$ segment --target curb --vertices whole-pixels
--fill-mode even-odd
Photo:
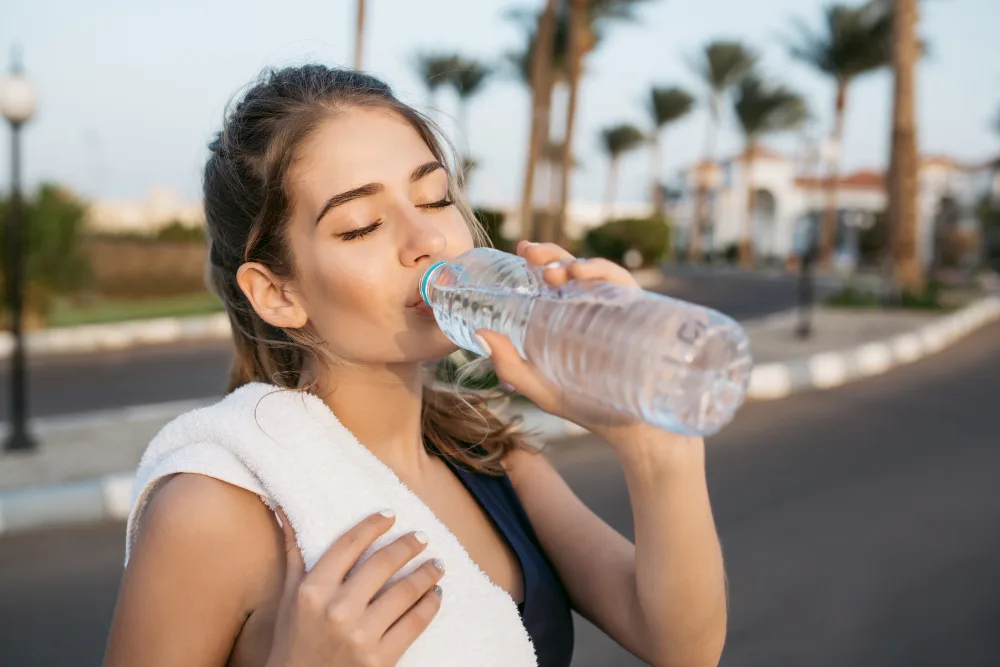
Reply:
[[[958,311],[913,331],[887,339],[839,351],[821,353],[795,360],[760,365],[754,368],[746,397],[755,400],[776,400],[801,391],[831,388],[859,379],[884,373],[897,366],[913,362],[942,350],[973,331],[1000,318],[1000,297],[992,296],[981,299]]]
[[[801,391],[832,388],[860,378],[882,374],[899,365],[911,363],[941,350],[980,327],[1000,318],[1000,297],[993,296],[981,300],[910,333],[836,352],[827,352],[788,362],[765,364],[754,368],[746,397],[753,400],[776,400]],[[0,535],[51,526],[126,519],[131,508],[131,490],[134,472],[127,472],[71,482],[25,488],[0,494]],[[184,401],[156,406],[140,406],[77,417],[56,418],[41,426],[41,431],[73,429],[81,424],[116,423],[152,418],[158,415],[173,414],[212,401]],[[542,442],[585,434],[586,430],[573,423],[530,406],[520,412],[524,428]],[[784,312],[766,318],[777,320],[790,317],[792,312]]]
[[[47,329],[29,333],[25,340],[27,353],[34,356],[83,353],[126,349],[144,345],[155,345],[200,340],[225,340],[231,337],[230,323],[225,312],[212,315],[191,317],[171,317],[104,324],[84,325],[73,327]],[[0,359],[9,358],[13,350],[13,337],[8,331],[0,332]]]
[[[134,472],[123,472],[92,478],[15,490],[0,493],[0,536],[41,528],[89,523],[105,520],[126,521],[131,509],[131,498]],[[75,418],[55,418],[38,431],[71,429],[83,423],[92,424],[103,421],[114,423],[129,420],[169,416],[213,402],[218,399],[208,399],[201,401],[180,402],[112,411]],[[585,430],[577,425],[530,406],[517,412],[523,417],[523,426],[541,443],[564,437],[585,434]]]

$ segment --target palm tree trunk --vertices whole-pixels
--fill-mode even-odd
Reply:
[[[361,70],[363,65],[364,29],[365,19],[365,0],[357,0],[357,18],[355,38],[354,70]]]
[[[825,207],[821,229],[821,265],[825,268],[830,268],[835,248],[839,217],[838,213],[837,194],[839,175],[839,157],[842,144],[847,91],[847,81],[838,81],[837,86],[835,104],[835,123],[831,138],[832,152],[827,166],[826,195]]]
[[[613,207],[617,195],[616,191],[617,187],[619,160],[619,156],[612,156],[610,159],[608,177],[605,196],[605,221],[610,220],[613,214]]]
[[[651,201],[653,209],[653,215],[658,216],[662,213],[663,205],[663,194],[661,185],[662,175],[661,144],[660,132],[654,129],[651,142]]]
[[[699,184],[696,190],[688,248],[688,261],[695,261],[701,257],[701,235],[708,222],[708,189],[706,185]],[[714,158],[714,151],[718,128],[718,123],[720,100],[718,95],[713,94],[710,100],[710,118],[707,127],[705,142],[705,154],[704,161],[709,164]]]
[[[922,292],[924,285],[924,269],[918,251],[918,164],[917,131],[915,113],[915,66],[918,54],[916,34],[917,12],[916,0],[895,0],[893,15],[892,61],[894,76],[894,95],[889,183],[888,221],[892,235],[893,278],[898,287],[914,292]]]
[[[747,144],[744,162],[745,177],[747,192],[747,206],[746,217],[739,244],[739,258],[740,266],[745,269],[751,269],[754,263],[754,256],[753,239],[755,231],[754,226],[754,217],[756,206],[756,190],[753,175],[755,142],[751,140]]]
[[[568,95],[566,112],[565,135],[563,143],[560,195],[558,213],[556,218],[554,243],[563,244],[567,236],[567,212],[573,168],[573,139],[584,53],[584,34],[587,24],[587,0],[571,0],[568,48],[569,68]]]
[[[531,77],[532,95],[532,109],[528,147],[522,192],[521,213],[521,237],[533,240],[537,237],[533,222],[533,206],[535,174],[540,152],[549,127],[549,110],[552,87],[552,67],[551,63],[555,28],[555,10],[556,0],[547,0],[539,21],[532,52],[532,73]]]

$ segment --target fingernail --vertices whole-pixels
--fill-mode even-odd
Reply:
[[[414,540],[415,538],[419,543],[424,544],[428,544],[428,537],[423,531],[417,531],[413,533]]]
[[[488,357],[492,356],[492,351],[490,347],[483,337],[477,334],[475,337],[475,341],[485,355]]]
[[[432,589],[432,590],[437,596],[442,597],[443,595],[443,590],[439,585],[435,585]]]
[[[378,512],[382,516],[386,518],[392,518],[396,516],[395,510],[390,509],[384,509]]]
[[[515,391],[515,388],[511,385],[507,383],[500,383],[499,388],[505,393],[511,393]]]
[[[562,261],[554,261],[544,265],[544,269],[554,269],[563,268],[564,265]]]
[[[445,570],[444,562],[440,559],[433,559],[431,562],[434,567],[438,570],[443,573]]]

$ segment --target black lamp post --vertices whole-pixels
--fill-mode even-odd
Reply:
[[[15,56],[9,76],[0,85],[0,111],[11,127],[11,188],[8,214],[6,222],[7,270],[5,278],[12,333],[14,344],[11,361],[11,381],[10,432],[3,446],[4,451],[35,449],[35,442],[27,430],[27,400],[25,348],[22,326],[23,307],[24,216],[21,188],[20,140],[22,127],[35,114],[36,102],[34,90],[22,74],[20,64]]]

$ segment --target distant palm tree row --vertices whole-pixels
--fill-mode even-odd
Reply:
[[[459,96],[459,130],[467,137],[468,104],[492,76],[506,69],[528,86],[531,93],[531,111],[521,203],[522,235],[537,240],[563,241],[571,176],[575,162],[573,149],[579,93],[589,59],[616,23],[633,19],[639,6],[655,0],[545,0],[537,11],[515,10],[508,17],[523,28],[524,45],[497,66],[451,53],[427,53],[417,56],[416,67],[433,105],[437,90],[449,87]],[[844,138],[844,121],[851,84],[862,75],[890,65],[894,73],[893,147],[890,162],[889,215],[896,265],[910,264],[897,278],[915,287],[923,282],[916,269],[916,131],[913,110],[913,67],[923,49],[916,36],[916,0],[869,0],[859,5],[834,4],[826,7],[819,31],[799,19],[787,44],[790,55],[830,79],[835,88],[833,121],[826,152],[826,195],[819,245],[822,262],[830,263],[837,227],[837,191],[840,151]],[[756,203],[752,177],[757,145],[763,136],[797,128],[810,114],[803,97],[759,71],[757,50],[741,42],[720,40],[705,45],[689,63],[705,87],[702,103],[708,111],[703,161],[713,164],[723,108],[730,103],[745,140],[742,162],[747,175],[748,206],[739,244],[741,263],[753,263],[752,218]],[[650,199],[657,213],[664,204],[661,169],[667,127],[693,111],[697,97],[677,85],[653,86],[647,96],[648,131],[629,123],[618,123],[600,130],[601,144],[610,162],[604,204],[609,209],[616,195],[618,166],[622,155],[647,144],[651,152]],[[701,255],[702,236],[710,221],[708,183],[695,188],[688,254],[693,259]],[[551,215],[537,216],[535,191],[539,165],[547,167]],[[553,138],[552,97],[557,85],[564,87],[567,99],[562,138]],[[365,1],[359,0],[355,64],[360,65]],[[463,146],[466,166],[475,163]]]

